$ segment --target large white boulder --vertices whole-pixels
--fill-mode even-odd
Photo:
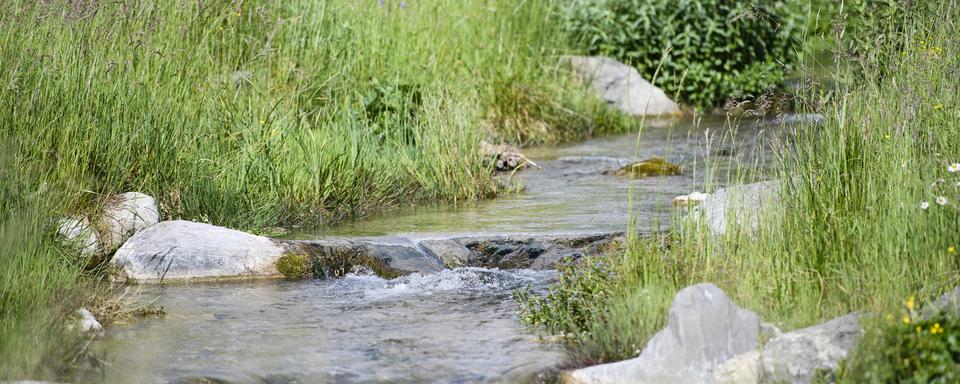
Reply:
[[[677,293],[669,311],[667,327],[655,335],[649,342],[639,357],[625,361],[579,369],[566,374],[566,383],[595,384],[632,383],[636,384],[655,383],[714,383],[714,371],[730,359],[757,349],[759,341],[760,319],[754,312],[740,308],[726,296],[722,290],[711,284],[699,284],[685,288]]]
[[[635,116],[651,116],[678,115],[682,113],[680,107],[666,95],[664,91],[644,79],[635,68],[607,57],[591,56],[568,56],[564,58],[576,73],[587,83],[611,106],[627,114]]]
[[[138,231],[159,223],[160,217],[156,201],[153,197],[142,193],[134,192],[127,192],[117,196],[105,206],[97,221],[97,226],[100,231],[100,239],[103,252],[108,254],[118,249],[128,239]]]
[[[142,282],[161,282],[166,280],[237,278],[279,277],[275,262],[286,253],[284,248],[268,238],[208,224],[180,220],[163,222],[137,232],[118,250],[111,261],[126,278]]]

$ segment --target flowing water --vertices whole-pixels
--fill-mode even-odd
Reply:
[[[416,274],[391,280],[353,274],[338,280],[283,281],[153,286],[143,286],[139,299],[165,308],[167,315],[110,327],[95,347],[103,356],[106,366],[91,381],[143,383],[192,382],[276,383],[433,382],[537,382],[549,378],[551,370],[563,364],[563,354],[559,347],[539,342],[533,331],[520,324],[510,292],[526,285],[542,291],[555,277],[555,272],[545,271],[464,268],[423,275]],[[753,170],[767,165],[765,124],[752,124],[735,132],[722,129],[721,121],[705,121],[695,126],[688,123],[646,129],[638,148],[635,134],[599,138],[575,145],[531,149],[526,154],[543,167],[517,172],[525,192],[467,206],[447,206],[400,209],[331,228],[292,234],[294,238],[315,239],[331,236],[391,236],[424,237],[503,234],[575,234],[625,231],[633,214],[640,230],[654,230],[669,222],[671,197],[701,189],[707,179],[727,180],[741,163]],[[685,175],[628,181],[608,173],[621,164],[651,157],[661,157],[684,166]]]

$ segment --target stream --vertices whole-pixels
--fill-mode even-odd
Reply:
[[[519,322],[511,292],[526,285],[541,293],[557,278],[554,271],[466,267],[434,273],[417,273],[391,280],[364,274],[350,274],[342,279],[146,285],[139,288],[138,301],[164,307],[167,315],[139,319],[110,327],[93,349],[103,358],[104,367],[89,377],[90,381],[114,383],[286,383],[431,382],[549,382],[565,361],[562,347],[540,341],[535,331]],[[635,230],[647,233],[665,228],[676,209],[671,207],[671,198],[694,191],[715,180],[729,180],[740,168],[763,169],[769,162],[769,123],[752,121],[734,132],[723,128],[724,121],[705,119],[697,124],[687,121],[645,128],[639,146],[636,133],[598,138],[575,144],[527,149],[526,154],[543,168],[516,172],[524,192],[463,206],[431,206],[396,209],[333,227],[291,233],[289,238],[311,240],[333,237],[441,238],[454,236],[596,234]],[[611,169],[650,157],[662,157],[685,168],[682,176],[629,180],[609,174]]]

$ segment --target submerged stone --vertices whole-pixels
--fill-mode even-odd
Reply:
[[[680,166],[670,163],[661,158],[652,158],[627,165],[621,168],[614,173],[617,176],[626,177],[634,179],[659,176],[668,176],[679,175],[683,172]]]

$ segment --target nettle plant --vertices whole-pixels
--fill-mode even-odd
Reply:
[[[781,83],[785,72],[798,60],[793,38],[803,26],[804,22],[796,7],[780,1],[680,0],[574,0],[564,13],[564,28],[592,54],[607,55],[632,64],[648,79],[652,79],[671,96],[678,95],[682,101],[700,108],[718,106],[732,98],[747,98],[760,95]]]

